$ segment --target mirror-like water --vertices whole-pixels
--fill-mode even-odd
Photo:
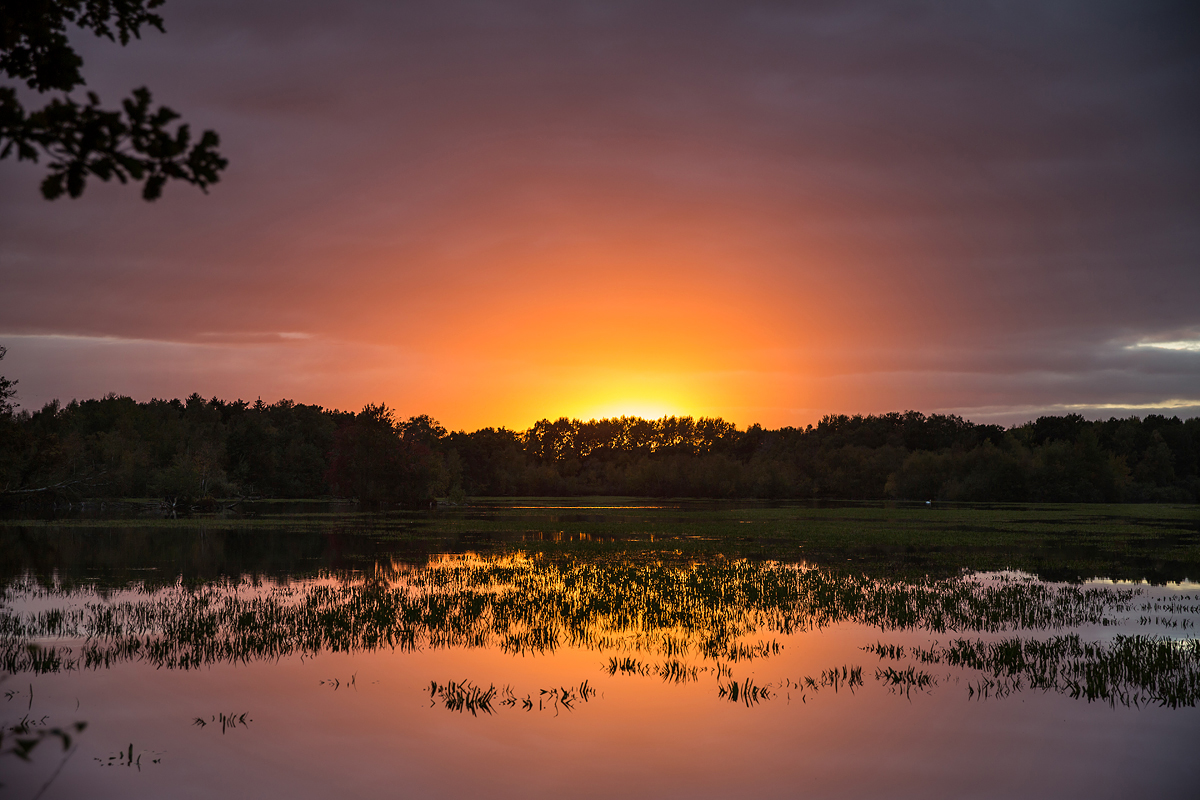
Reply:
[[[304,535],[253,533],[275,545],[261,550],[201,531],[139,529],[13,534],[4,595],[0,615],[0,714],[5,727],[0,776],[10,797],[206,797],[213,796],[363,797],[562,796],[1113,797],[1159,790],[1190,795],[1200,775],[1195,746],[1200,742],[1200,587],[1190,583],[1047,582],[1020,571],[967,572],[935,578],[777,558],[753,559],[663,547],[444,547],[399,536],[383,541],[323,522]],[[103,551],[124,559],[78,556]]]

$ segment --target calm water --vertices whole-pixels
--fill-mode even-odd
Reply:
[[[29,739],[57,727],[73,733],[69,749],[50,736],[31,750],[28,764],[9,754],[0,759],[5,797],[58,797],[613,797],[1002,797],[1125,796],[1160,791],[1191,797],[1200,778],[1200,643],[1200,586],[1045,582],[1021,573],[975,573],[938,580],[906,580],[825,565],[677,554],[668,547],[623,555],[618,549],[439,546],[438,541],[358,535],[344,526],[319,525],[302,533],[219,534],[137,528],[21,535],[25,561],[9,561],[0,632],[5,750],[14,746],[13,727],[24,722]]]

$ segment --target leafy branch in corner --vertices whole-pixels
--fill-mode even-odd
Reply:
[[[55,199],[65,192],[73,198],[81,196],[88,174],[106,181],[115,178],[124,184],[129,180],[144,181],[143,196],[146,200],[158,199],[168,178],[185,180],[203,189],[219,180],[218,172],[228,164],[215,150],[220,140],[215,132],[206,130],[195,144],[191,144],[189,125],[181,124],[172,132],[166,127],[180,115],[166,107],[152,108],[150,92],[144,87],[134,91],[132,98],[123,100],[123,113],[101,109],[99,98],[89,91],[86,106],[68,98],[52,100],[47,106],[26,116],[13,90],[3,86],[0,90],[0,140],[4,141],[0,159],[8,157],[15,149],[18,159],[38,162],[39,150],[50,156],[50,174],[42,181],[41,190],[46,199]]]
[[[73,198],[81,196],[89,176],[107,180],[143,182],[143,199],[158,199],[168,178],[182,180],[206,191],[229,162],[218,153],[219,136],[209,129],[194,140],[187,123],[174,124],[180,115],[166,106],[153,106],[151,93],[145,86],[134,91],[118,111],[103,109],[97,94],[88,91],[86,104],[78,102],[66,94],[41,108],[27,112],[15,87],[0,85],[0,160],[13,155],[20,161],[38,162],[41,155],[48,157],[49,173],[40,185],[43,196],[53,200],[65,193]],[[145,25],[164,31],[162,18],[150,10],[162,6],[163,0],[0,0],[0,67],[9,78],[20,80],[36,92],[61,91],[66,93],[86,83],[80,71],[83,62],[67,40],[66,25],[71,23],[124,46]]]

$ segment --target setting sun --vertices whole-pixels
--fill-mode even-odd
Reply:
[[[621,417],[640,417],[644,419],[656,419],[667,416],[686,416],[689,412],[677,406],[662,402],[649,400],[626,400],[606,403],[582,411],[578,416],[582,420]]]

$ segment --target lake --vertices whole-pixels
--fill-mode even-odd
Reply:
[[[12,798],[278,796],[295,797],[1039,797],[1192,794],[1200,777],[1199,515],[1194,507],[922,507],[576,501],[538,499],[411,513],[362,513],[340,506],[261,504],[220,516],[165,521],[127,508],[0,524],[0,641],[4,795]]]

